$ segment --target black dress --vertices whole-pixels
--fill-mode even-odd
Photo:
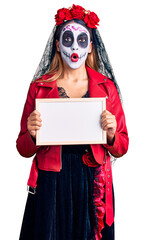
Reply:
[[[89,167],[82,162],[82,155],[91,150],[90,145],[62,145],[61,160],[62,158],[62,170],[58,172],[45,171],[38,169],[38,177],[36,193],[35,195],[28,193],[28,197],[25,209],[19,240],[95,240],[95,225],[97,229],[98,220],[94,213],[93,194],[94,173],[95,169],[94,167]],[[102,240],[114,240],[114,223],[111,227],[105,226],[102,232]],[[59,87],[58,88],[60,97],[68,97],[64,89]],[[89,97],[89,92],[88,92],[82,97]]]

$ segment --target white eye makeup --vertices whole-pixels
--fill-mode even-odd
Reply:
[[[60,37],[60,50],[62,59],[66,62],[66,64],[70,66],[70,68],[75,69],[79,68],[85,61],[87,57],[90,46],[90,35],[87,29],[81,25],[76,23],[72,23],[67,25],[62,29]]]

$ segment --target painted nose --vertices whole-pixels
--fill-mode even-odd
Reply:
[[[72,50],[78,50],[78,48],[72,48]]]
[[[72,46],[72,50],[78,50],[78,45],[77,41],[74,41],[73,45]]]

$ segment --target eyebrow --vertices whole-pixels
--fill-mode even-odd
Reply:
[[[76,31],[84,32],[87,33],[87,30],[86,30],[80,26],[76,28],[76,27],[72,25],[71,27],[71,25],[67,25],[67,26],[63,28],[63,33],[66,29],[72,31],[72,29]]]

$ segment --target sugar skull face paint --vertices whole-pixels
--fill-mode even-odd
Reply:
[[[60,37],[60,47],[61,57],[70,68],[75,69],[79,68],[85,61],[87,57],[90,46],[90,35],[87,29],[81,25],[77,23],[71,23],[67,25],[62,29]]]

